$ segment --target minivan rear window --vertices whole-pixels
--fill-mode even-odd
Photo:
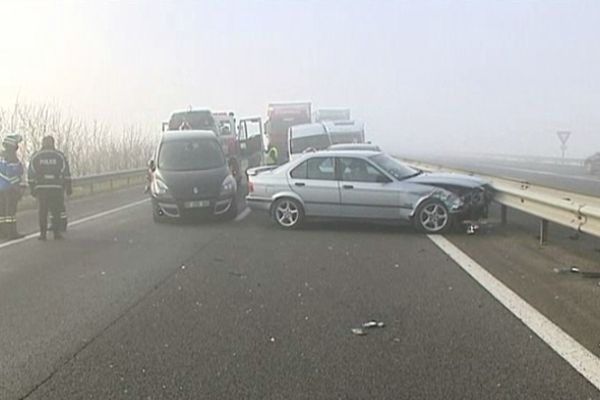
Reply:
[[[204,138],[198,139],[190,139],[170,140],[163,142],[159,150],[158,163],[158,168],[165,170],[176,171],[203,170],[218,168],[225,165],[225,159],[221,148],[218,142],[214,139]]]

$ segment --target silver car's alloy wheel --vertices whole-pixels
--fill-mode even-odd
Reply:
[[[297,224],[300,218],[300,212],[299,208],[295,202],[291,200],[284,199],[278,202],[275,209],[274,214],[276,220],[282,227],[290,228]]]
[[[447,225],[449,221],[449,215],[447,209],[442,205],[436,202],[432,202],[427,204],[421,208],[418,216],[421,227],[426,231],[432,233],[436,233],[444,230]]]

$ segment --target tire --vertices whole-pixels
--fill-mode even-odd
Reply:
[[[290,198],[282,198],[275,201],[273,205],[271,214],[278,226],[284,229],[294,229],[300,226],[304,219],[304,212],[302,206],[297,200]]]
[[[233,198],[233,199],[229,209],[223,214],[221,216],[224,221],[229,221],[233,220],[237,217],[238,211],[237,200],[237,196]]]
[[[152,209],[153,213],[153,219],[154,223],[165,223],[167,219],[167,217],[163,215],[159,215],[157,207],[153,205]]]
[[[415,227],[419,232],[430,234],[440,234],[448,232],[452,226],[452,217],[447,207],[441,201],[433,199],[429,199],[420,204],[415,213],[413,220]]]

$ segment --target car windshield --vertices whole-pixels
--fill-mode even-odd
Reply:
[[[399,180],[408,178],[412,176],[418,175],[420,171],[406,165],[387,155],[382,153],[374,156],[369,157],[372,161],[385,171],[394,177]]]
[[[220,167],[225,164],[224,156],[219,144],[216,140],[207,138],[201,139],[190,139],[172,140],[166,141],[161,145],[158,160],[158,167],[163,170],[172,171],[206,170]]]

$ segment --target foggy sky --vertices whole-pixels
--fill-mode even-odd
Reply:
[[[411,1],[237,1],[111,2],[56,2],[8,1],[0,2],[0,105],[8,105],[16,100],[54,102],[75,114],[107,122],[116,127],[132,122],[157,131],[172,110],[191,106],[234,111],[239,115],[265,115],[269,101],[312,100],[314,108],[350,106],[354,116],[367,122],[367,137],[392,151],[472,151],[544,155],[559,155],[558,130],[572,130],[567,156],[584,156],[600,149],[600,1]]]

